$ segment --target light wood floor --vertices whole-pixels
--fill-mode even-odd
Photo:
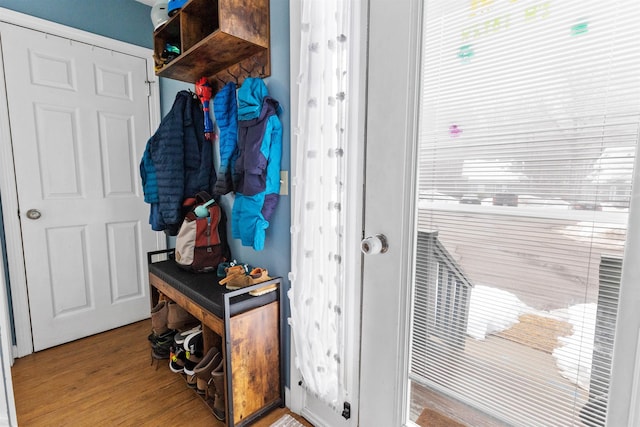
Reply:
[[[20,426],[110,426],[114,425],[133,426],[189,425],[223,427],[224,423],[217,421],[203,401],[190,389],[179,375],[171,372],[165,360],[152,366],[147,338],[150,326],[149,321],[143,321],[36,353],[16,360],[12,372],[18,422]],[[277,408],[252,425],[266,427],[288,413],[308,427],[313,427],[309,422],[283,408]]]

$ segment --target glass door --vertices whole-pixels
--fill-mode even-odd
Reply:
[[[365,220],[365,235],[386,234],[389,252],[364,258],[361,420],[389,422],[363,425],[397,425],[402,422],[429,425],[437,420],[466,425],[547,425],[604,426],[611,404],[614,341],[623,277],[640,115],[640,52],[636,48],[640,5],[631,0],[605,4],[597,1],[457,0],[431,0],[388,6],[382,1],[371,1]]]

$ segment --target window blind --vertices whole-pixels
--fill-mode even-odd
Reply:
[[[615,323],[640,118],[640,3],[634,0],[604,2],[587,0],[426,0],[424,5],[419,149],[418,222],[410,373],[413,420],[429,402],[429,392],[448,398],[450,408],[463,402],[471,413],[485,414],[497,424],[537,426],[605,426]],[[465,411],[454,411],[463,422]]]

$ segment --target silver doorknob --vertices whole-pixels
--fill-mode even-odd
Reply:
[[[361,241],[361,250],[364,254],[368,255],[372,255],[386,253],[388,250],[388,244],[386,236],[382,234],[378,234],[376,235],[367,237]]]
[[[40,211],[36,209],[29,209],[26,213],[27,218],[34,220],[35,220],[39,219],[42,215]]]

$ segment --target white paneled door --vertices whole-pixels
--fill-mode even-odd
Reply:
[[[146,59],[7,24],[0,24],[0,29],[25,265],[34,350],[39,350],[143,319],[150,314],[144,253],[157,248],[156,235],[147,224],[148,208],[143,201],[139,179],[138,163],[150,133]]]

